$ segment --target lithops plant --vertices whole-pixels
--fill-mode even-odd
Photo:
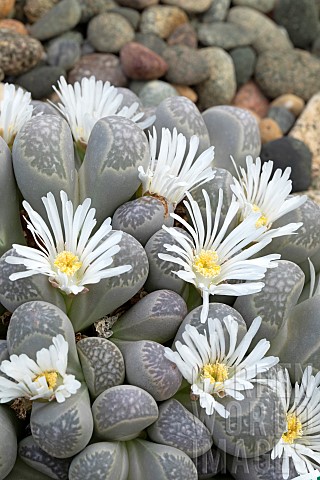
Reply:
[[[15,424],[16,418],[12,411],[11,412],[7,406],[0,405],[0,420],[1,424],[0,445],[0,478],[5,478],[7,474],[9,474],[13,467],[15,463],[17,455],[17,428]]]

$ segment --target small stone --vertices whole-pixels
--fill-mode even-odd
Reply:
[[[229,23],[230,22],[244,28],[247,32],[252,34],[254,39],[251,44],[258,54],[268,50],[280,52],[281,51],[288,51],[292,49],[292,45],[288,37],[283,30],[278,27],[277,24],[265,15],[251,8],[238,6],[231,9],[230,10],[227,18]]]
[[[168,48],[165,52],[163,56],[169,67],[166,76],[167,81],[174,83],[189,85],[195,85],[207,79],[210,73],[208,65],[205,58],[195,49],[180,45],[176,45]]]
[[[121,7],[116,7],[109,9],[109,12],[118,14],[124,17],[131,25],[135,31],[138,27],[140,20],[140,14],[135,10],[131,8]]]
[[[245,6],[250,7],[263,13],[267,13],[271,11],[274,7],[276,2],[276,0],[233,0],[233,4],[237,6]]]
[[[81,54],[81,48],[79,42],[63,37],[54,39],[50,44],[47,50],[47,64],[54,66],[58,66],[66,70],[71,69],[74,65],[80,58]]]
[[[254,73],[255,66],[257,57],[254,49],[249,46],[247,47],[239,47],[232,49],[229,53],[231,56],[234,64],[237,83],[238,88],[250,80]]]
[[[151,50],[155,52],[159,55],[162,56],[164,51],[166,50],[167,46],[166,42],[161,38],[158,35],[150,33],[151,34],[144,34],[139,32],[137,33],[136,33],[134,41],[143,45]]]
[[[177,96],[178,94],[177,90],[172,86],[166,82],[158,80],[152,80],[154,81],[147,82],[142,88],[139,93],[139,97],[141,101],[145,107],[156,107],[165,99],[172,96]]]
[[[12,31],[21,35],[28,35],[28,32],[23,23],[17,20],[13,19],[3,19],[5,20],[0,20],[0,29],[7,29],[12,30]]]
[[[143,11],[141,18],[140,29],[141,33],[151,33],[155,34],[164,39],[168,38],[175,29],[179,26],[183,24],[188,23],[188,18],[185,12],[181,9],[177,7],[169,6],[153,6]]]
[[[189,13],[201,13],[207,11],[210,7],[213,1],[214,0],[195,0],[197,1],[191,0],[162,0],[165,4],[179,7]]]
[[[95,49],[88,40],[87,38],[82,44],[81,47],[81,56],[83,56],[95,53]]]
[[[81,8],[81,18],[80,23],[87,23],[93,17],[108,10],[118,7],[117,3],[113,0],[78,0],[79,4]]]
[[[211,7],[205,13],[202,17],[202,23],[220,22],[225,20],[230,6],[231,0],[214,0],[212,3]]]
[[[155,5],[159,3],[159,0],[118,0],[117,3],[124,6],[140,10],[144,9],[153,5]]]
[[[255,77],[257,82],[262,90],[268,97],[273,98],[277,97],[283,94],[292,93],[306,100],[310,99],[312,95],[316,94],[319,90],[320,64],[320,60],[312,56],[309,52],[301,50],[292,50],[284,53],[275,48],[273,51],[267,51],[259,55],[255,70]]]
[[[304,110],[296,122],[293,128],[290,132],[289,136],[295,139],[302,141],[311,150],[313,157],[313,168],[316,175],[320,176],[320,125],[319,121],[320,115],[320,94],[318,93],[311,98],[307,104]]]
[[[43,16],[48,12],[57,4],[59,0],[26,0],[24,8],[24,12],[29,21],[32,23],[36,22]]]
[[[190,100],[194,103],[196,103],[198,99],[198,96],[196,92],[191,88],[185,85],[173,84],[171,85],[175,88],[179,95],[184,96]]]
[[[271,118],[265,118],[260,121],[259,126],[262,144],[264,144],[283,137],[283,133],[280,127],[276,121]]]
[[[289,110],[284,107],[282,107],[272,106],[269,110],[267,114],[267,117],[272,119],[278,124],[281,129],[282,133],[285,134],[289,132],[295,122],[295,116]]]
[[[153,80],[163,76],[168,71],[168,65],[161,57],[151,50],[141,44],[134,42],[129,42],[120,50],[120,58],[122,67],[125,74],[130,78],[137,80]]]
[[[191,48],[197,48],[198,42],[197,35],[195,30],[190,23],[186,23],[177,27],[172,33],[169,37],[167,41],[168,45],[172,46],[173,45],[183,45],[187,46]]]
[[[104,82],[109,81],[113,86],[124,87],[127,85],[127,77],[125,76],[121,67],[119,58],[112,54],[103,54],[93,53],[95,54],[85,55],[80,58],[68,75],[68,82],[73,84],[77,81],[81,81],[84,76],[88,78],[93,75],[95,76],[97,80],[101,80]]]
[[[284,94],[276,98],[271,102],[271,106],[284,107],[294,114],[295,117],[298,117],[302,112],[305,106],[305,103],[303,99],[293,94]]]
[[[33,68],[40,60],[44,55],[43,47],[39,41],[26,35],[21,35],[9,30],[0,30],[0,62],[1,68],[6,75],[19,75]]]
[[[226,104],[230,104],[236,92],[236,83],[235,72],[233,62],[229,54],[219,47],[209,47],[200,50],[200,54],[208,63],[210,70],[210,75],[208,79],[196,86],[196,91],[199,97],[199,109],[205,109],[217,105]]]
[[[263,162],[267,161],[271,159],[274,163],[273,171],[279,168],[284,171],[286,167],[291,167],[291,173],[290,178],[292,181],[292,192],[298,192],[308,189],[311,183],[311,174],[312,154],[307,145],[303,142],[290,136],[287,136],[268,143],[262,146],[260,157]]]
[[[276,22],[284,27],[287,31],[291,40],[296,47],[301,48],[307,48],[316,37],[319,32],[319,19],[317,9],[314,1],[306,0],[277,0],[273,15]]]
[[[240,108],[244,108],[249,109],[255,112],[259,117],[263,117],[267,114],[269,107],[269,102],[263,94],[259,88],[253,81],[249,81],[239,89],[233,101],[233,105],[234,105]]]
[[[105,12],[95,17],[89,22],[88,27],[87,35],[90,42],[99,52],[116,53],[127,43],[134,39],[134,31],[131,25],[125,18],[118,14]]]
[[[254,38],[252,31],[249,31],[240,25],[233,24],[225,22],[215,22],[208,24],[209,23],[200,24],[198,31],[198,38],[201,43],[206,46],[215,46],[228,50],[237,47],[250,45]]]
[[[62,0],[30,27],[30,32],[32,36],[40,40],[46,40],[54,37],[66,32],[74,27],[79,23],[81,16],[81,9],[77,0]]]
[[[5,18],[11,13],[15,5],[15,0],[1,0],[0,7],[0,19]]]
[[[24,88],[29,91],[34,99],[38,100],[43,98],[47,98],[51,94],[53,85],[57,85],[57,81],[58,81],[61,75],[65,77],[65,72],[62,68],[53,66],[39,66],[18,77],[16,80],[16,83]]]

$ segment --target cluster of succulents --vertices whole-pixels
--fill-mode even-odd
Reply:
[[[0,179],[2,204],[0,210],[0,404],[0,479],[117,480],[194,480],[199,479],[280,480],[315,471],[320,464],[320,375],[319,337],[320,280],[320,207],[305,197],[291,195],[290,170],[272,172],[272,163],[254,159],[259,153],[258,127],[250,113],[231,107],[214,107],[201,114],[187,98],[177,96],[164,100],[156,110],[156,117],[148,118],[128,90],[121,92],[92,78],[74,86],[60,83],[60,108],[39,102],[33,109],[28,95],[7,87],[7,97],[0,102]],[[230,141],[230,162],[212,147],[223,142],[218,135],[219,115],[232,117],[239,125]]]

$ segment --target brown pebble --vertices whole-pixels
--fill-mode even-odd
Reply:
[[[188,18],[185,12],[181,9],[177,7],[168,6],[160,5],[156,5],[148,8],[144,10],[141,16],[140,29],[141,33],[151,33],[155,34],[164,39],[168,38],[175,29],[180,25],[184,24],[188,22]]]
[[[113,54],[93,53],[95,54],[83,55],[68,74],[68,82],[73,84],[74,82],[79,81],[84,77],[89,77],[93,74],[97,80],[101,80],[104,82],[108,81],[113,85],[119,87],[125,87],[127,84],[127,79],[120,65],[119,58]]]
[[[196,31],[195,30],[190,23],[186,23],[177,27],[172,33],[169,37],[167,41],[168,45],[184,45],[188,46],[192,48],[197,48],[198,43]]]
[[[301,114],[304,108],[305,104],[304,100],[300,97],[296,95],[292,94],[285,94],[278,97],[272,101],[271,106],[284,107],[290,111],[297,117]]]
[[[269,102],[267,98],[263,94],[257,85],[253,81],[249,81],[240,88],[237,93],[233,100],[232,104],[237,107],[242,108],[248,109],[256,113],[260,117],[264,117],[267,113],[269,109]]]
[[[269,142],[283,137],[283,134],[278,124],[273,119],[269,118],[264,118],[260,121],[259,126],[262,144],[268,143]]]
[[[184,96],[189,99],[193,102],[196,103],[198,99],[198,96],[196,92],[191,88],[185,85],[175,84],[171,84],[177,91],[179,95]]]
[[[29,21],[29,22],[34,23],[37,21],[54,7],[54,5],[58,3],[59,0],[26,0],[26,2],[24,8],[24,12]]]
[[[19,34],[26,35],[28,35],[28,32],[23,23],[17,20],[13,19],[2,19],[4,20],[0,20],[0,29],[4,28],[7,29],[11,30]]]
[[[5,18],[10,14],[13,9],[15,4],[15,0],[0,0],[0,19]]]
[[[156,53],[143,45],[136,42],[129,42],[121,49],[120,54],[121,65],[125,74],[130,78],[136,80],[153,80],[162,77],[168,69],[168,66],[164,59]]]

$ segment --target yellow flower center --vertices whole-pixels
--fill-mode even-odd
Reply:
[[[222,383],[229,378],[228,367],[225,365],[217,362],[213,364],[209,363],[203,366],[201,375],[202,379],[209,379],[211,384],[220,383]]]
[[[205,277],[210,278],[216,277],[221,272],[221,266],[217,264],[218,258],[216,251],[212,250],[201,250],[200,254],[195,257],[193,264],[193,269],[198,273]]]
[[[41,378],[45,377],[49,389],[55,389],[53,388],[57,385],[58,373],[59,372],[53,371],[44,371],[44,372],[34,378],[33,382],[39,381],[38,380]]]
[[[266,216],[261,212],[260,208],[255,204],[252,205],[252,209],[255,213],[256,212],[262,213],[262,214],[256,222],[255,224],[256,228],[259,228],[263,226],[267,226],[268,222],[268,220]]]
[[[61,272],[66,274],[66,275],[70,276],[74,275],[74,273],[80,269],[83,263],[79,261],[79,257],[73,254],[72,252],[68,251],[63,251],[57,255],[54,264]]]
[[[287,430],[282,436],[282,438],[286,444],[287,443],[292,444],[297,438],[301,438],[303,434],[302,428],[302,424],[298,418],[295,414],[287,414],[286,421],[287,419]]]

